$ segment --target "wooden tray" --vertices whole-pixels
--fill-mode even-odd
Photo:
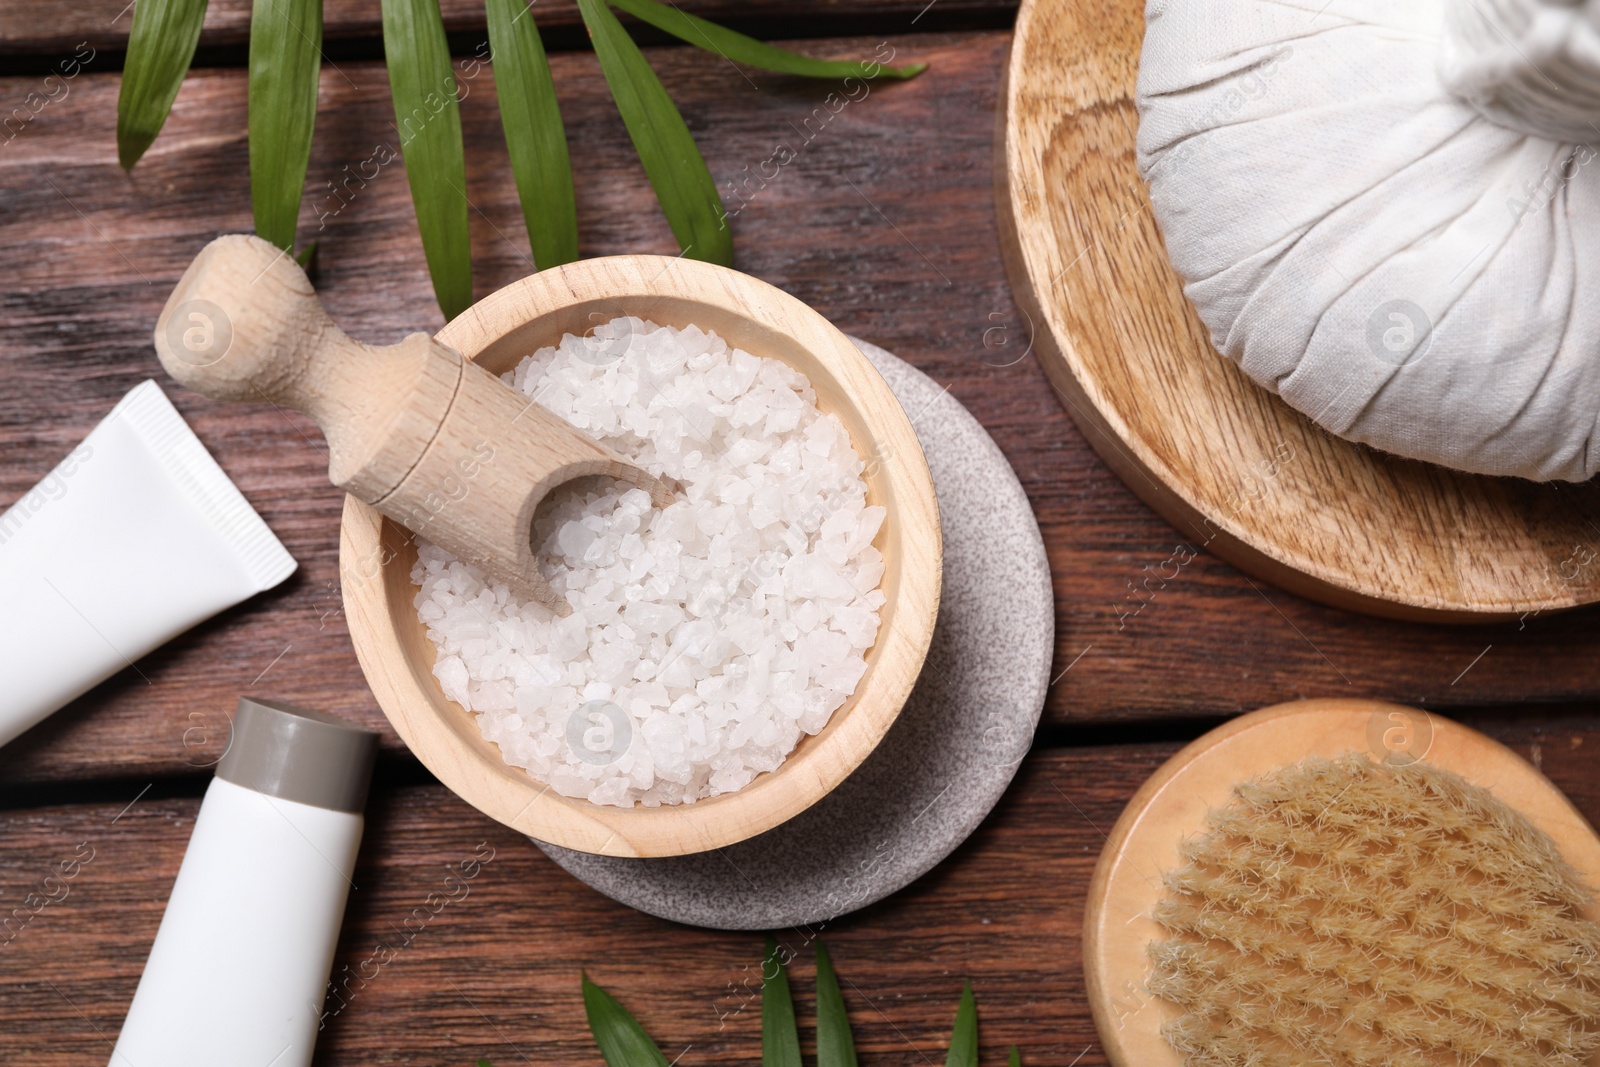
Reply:
[[[1135,79],[1143,29],[1142,0],[1025,0],[1020,9],[1002,94],[996,181],[1002,243],[1016,299],[1034,324],[1034,349],[1067,410],[1104,460],[1184,537],[1256,576],[1315,600],[1375,614],[1432,621],[1491,621],[1600,601],[1600,480],[1574,486],[1475,476],[1387,455],[1335,438],[1255,384],[1212,347],[1168,260],[1135,159]]]
[[[1106,841],[1089,890],[1084,917],[1084,967],[1090,1003],[1107,1058],[1118,1067],[1181,1067],[1183,1060],[1160,1033],[1160,1025],[1180,1015],[1179,1008],[1144,991],[1149,971],[1147,944],[1161,937],[1161,927],[1150,917],[1163,889],[1161,875],[1180,866],[1179,845],[1184,838],[1203,832],[1208,811],[1226,805],[1236,784],[1312,756],[1335,757],[1354,750],[1389,758],[1423,759],[1488,789],[1555,841],[1564,858],[1590,886],[1600,885],[1600,838],[1560,790],[1517,754],[1476,731],[1417,709],[1367,700],[1327,699],[1281,704],[1244,715],[1199,738],[1172,757],[1135,793]],[[1600,921],[1600,902],[1590,902],[1586,916]]]

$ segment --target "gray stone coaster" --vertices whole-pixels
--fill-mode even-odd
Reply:
[[[757,837],[713,852],[662,859],[607,858],[534,842],[564,869],[607,896],[647,913],[687,924],[723,929],[770,929],[825,921],[878,901],[924,875],[970,835],[1001,797],[1030,745],[1048,685],[1054,642],[1053,588],[1040,532],[1020,482],[996,445],[968,410],[924,374],[879,347],[856,340],[903,405],[924,448],[938,497],[944,537],[944,579],[940,613],[926,666],[909,701],[877,750],[838,788],[803,814]]]

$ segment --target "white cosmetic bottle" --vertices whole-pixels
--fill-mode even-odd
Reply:
[[[362,814],[378,736],[334,717],[279,703],[241,699],[229,746],[206,793],[160,927],[111,1059],[111,1067],[307,1067],[311,1062],[324,996],[362,832]]]

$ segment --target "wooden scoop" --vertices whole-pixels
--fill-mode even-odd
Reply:
[[[421,332],[389,347],[373,347],[351,340],[330,321],[303,270],[278,248],[251,235],[219,237],[200,252],[174,289],[155,327],[155,346],[165,370],[186,386],[214,399],[262,401],[303,411],[317,422],[328,441],[330,481],[396,522],[564,616],[572,610],[540,574],[530,537],[535,508],[552,489],[575,478],[605,474],[646,490],[658,508],[674,499],[668,485],[609,451],[512,389],[491,373]]]

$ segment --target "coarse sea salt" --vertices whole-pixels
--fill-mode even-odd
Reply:
[[[861,681],[878,630],[884,560],[873,544],[886,510],[865,504],[864,464],[836,416],[819,412],[808,379],[785,364],[732,348],[712,332],[621,318],[532,354],[505,378],[514,388],[652,474],[676,480],[683,489],[673,504],[655,511],[645,491],[610,481],[560,494],[535,520],[544,576],[574,610],[564,619],[434,546],[422,543],[411,577],[420,587],[414,602],[439,653],[434,672],[445,695],[475,713],[481,731],[506,759],[564,795],[616,806],[686,803],[739,789],[784,761],[803,735],[819,732]]]

